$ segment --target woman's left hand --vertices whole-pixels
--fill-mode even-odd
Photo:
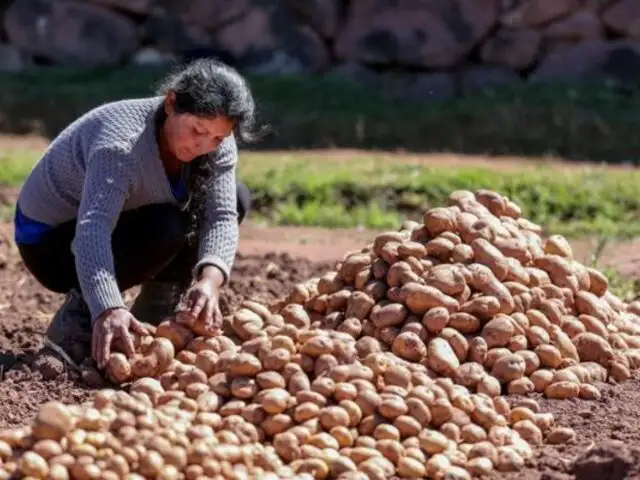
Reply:
[[[196,321],[201,321],[203,326],[207,329],[216,330],[222,328],[222,315],[219,308],[219,287],[213,279],[209,278],[201,278],[190,287],[185,294],[184,299],[184,305],[185,311],[191,314]]]

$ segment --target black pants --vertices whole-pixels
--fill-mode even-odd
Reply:
[[[153,279],[160,281],[176,282],[185,286],[190,282],[192,269],[197,262],[198,245],[188,245],[186,241],[187,231],[183,212],[174,204],[154,204],[123,212],[120,216],[112,235],[111,241],[116,277],[120,291],[124,291],[132,287]],[[75,219],[54,227],[40,243],[18,245],[23,262],[32,275],[48,290],[59,293],[66,293],[73,288],[80,289],[71,245],[75,235],[76,223]],[[250,192],[244,184],[237,182],[237,206],[239,224],[245,218],[251,205]]]

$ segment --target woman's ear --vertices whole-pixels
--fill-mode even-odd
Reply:
[[[175,105],[175,92],[171,91],[169,91],[165,96],[164,105],[165,111],[167,115],[168,116],[169,116],[174,113]]]

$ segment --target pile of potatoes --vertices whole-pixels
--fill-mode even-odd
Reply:
[[[450,197],[450,205],[425,211],[423,223],[405,222],[400,230],[383,233],[364,249],[347,254],[335,271],[296,287],[278,313],[287,323],[293,319],[311,327],[345,332],[356,339],[360,359],[373,351],[389,351],[401,358],[428,367],[430,376],[449,378],[472,391],[491,395],[539,392],[550,398],[600,398],[594,382],[625,381],[640,364],[640,304],[625,304],[609,290],[607,279],[602,273],[575,260],[569,242],[557,234],[543,240],[540,227],[522,217],[518,205],[493,191],[455,191]],[[249,323],[247,308],[235,314],[238,335],[258,331],[264,324],[254,316]]]
[[[153,329],[150,336],[137,338],[135,359],[118,352],[111,355],[104,374],[127,391],[104,390],[83,406],[45,405],[32,425],[0,433],[1,477],[57,478],[300,479],[378,480],[397,476],[408,478],[465,479],[495,471],[518,471],[540,444],[574,442],[575,431],[554,424],[553,414],[542,412],[534,399],[506,395],[538,392],[552,398],[599,398],[595,382],[626,380],[640,363],[640,305],[624,303],[610,292],[605,275],[574,260],[569,243],[559,235],[542,240],[540,228],[523,218],[517,205],[493,191],[454,191],[449,206],[426,210],[422,223],[405,222],[399,230],[383,233],[360,251],[348,253],[334,271],[295,286],[281,305],[273,309],[247,300],[225,321],[223,333],[210,331],[187,316],[177,314]]]

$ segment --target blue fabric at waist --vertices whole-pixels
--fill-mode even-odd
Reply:
[[[185,182],[183,180],[179,180],[176,182],[170,182],[171,190],[176,200],[180,202],[186,200],[188,194],[187,191]]]
[[[40,242],[44,235],[54,227],[32,219],[23,214],[16,204],[16,210],[14,218],[14,234],[15,242],[19,244],[32,244]],[[187,198],[186,186],[184,182],[180,181],[171,184],[171,190],[177,200],[181,201]]]
[[[25,216],[21,211],[17,205],[14,218],[14,239],[17,244],[31,244],[38,243],[48,231],[50,231],[53,227]]]

